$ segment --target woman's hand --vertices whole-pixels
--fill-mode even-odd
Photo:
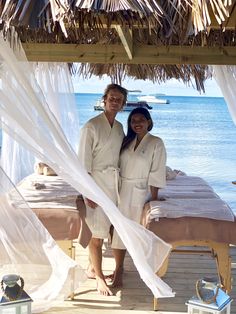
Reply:
[[[163,201],[167,200],[163,197],[154,197],[156,198],[151,198],[150,201]]]
[[[90,208],[95,209],[98,205],[94,202],[91,200],[87,198],[85,198],[85,202]]]

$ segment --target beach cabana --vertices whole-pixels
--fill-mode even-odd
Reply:
[[[0,7],[1,25],[4,36],[11,38],[11,30],[8,25],[13,26],[17,32],[29,61],[40,62],[64,62],[69,63],[71,72],[88,77],[94,74],[100,77],[104,74],[110,75],[112,81],[120,83],[125,76],[141,79],[150,79],[156,82],[162,82],[172,78],[176,78],[188,84],[194,84],[199,91],[204,90],[204,81],[212,75],[213,68],[208,65],[232,65],[236,63],[235,30],[235,18],[236,10],[235,1],[216,1],[212,2],[204,1],[143,1],[73,1],[69,2],[55,1],[16,1],[2,2]],[[53,128],[52,137],[61,149],[65,149],[61,136]],[[86,195],[91,196],[72,176],[64,177]],[[49,158],[48,163],[60,173],[66,174],[55,164],[55,160]],[[103,204],[102,194],[96,194],[98,202]],[[95,187],[92,182],[88,181],[86,186]],[[75,157],[71,151],[71,163]],[[69,172],[73,173],[76,168],[71,168]],[[56,162],[61,165],[62,159]],[[81,168],[81,173],[86,177]],[[79,61],[79,65],[73,64]],[[108,207],[108,203],[104,207]]]

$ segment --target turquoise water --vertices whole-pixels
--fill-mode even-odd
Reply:
[[[158,105],[152,105],[153,109],[150,111],[154,122],[154,127],[151,133],[160,136],[163,140],[166,146],[168,158],[167,164],[172,168],[181,170],[185,172],[189,175],[195,175],[204,178],[214,189],[217,194],[229,204],[236,214],[236,186],[231,183],[236,177],[236,128],[228,112],[227,106],[223,98],[201,97],[196,97],[164,96],[170,100],[170,104]],[[81,126],[89,119],[99,113],[92,108],[101,95],[99,94],[76,94],[76,98]],[[125,129],[128,112],[122,112],[118,114],[117,119],[123,124]],[[133,100],[137,97],[132,96]]]
[[[227,106],[223,98],[197,97],[162,96],[170,100],[169,104],[152,105],[153,109],[150,111],[154,122],[154,126],[151,132],[152,133],[161,137],[165,144],[168,156],[167,165],[174,169],[180,169],[188,174],[202,177],[212,186],[217,194],[229,204],[236,214],[236,185],[230,183],[236,179],[236,126],[233,122],[228,111]],[[87,94],[75,94],[80,123],[81,128],[87,120],[99,113],[93,109],[93,107],[102,94]],[[126,130],[126,123],[129,112],[120,112],[117,117]],[[135,95],[131,98],[136,99]]]

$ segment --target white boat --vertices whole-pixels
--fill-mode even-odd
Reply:
[[[164,104],[168,104],[169,102],[169,100],[165,99],[158,98],[152,95],[142,95],[144,96],[139,96],[137,97],[139,101],[146,101],[148,103]]]
[[[94,110],[103,111],[104,109],[104,102],[101,98],[101,100],[97,100],[96,104],[94,106]]]
[[[135,108],[140,107],[145,108],[149,110],[153,109],[152,108],[146,101],[127,101],[125,105],[122,110],[123,111],[131,111]],[[94,110],[104,111],[104,104],[103,100],[98,100],[94,106]]]

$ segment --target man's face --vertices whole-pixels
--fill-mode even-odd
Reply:
[[[107,96],[104,100],[105,106],[105,111],[107,112],[111,112],[116,113],[120,111],[123,107],[124,100],[124,96],[119,90],[113,89],[108,92]]]

